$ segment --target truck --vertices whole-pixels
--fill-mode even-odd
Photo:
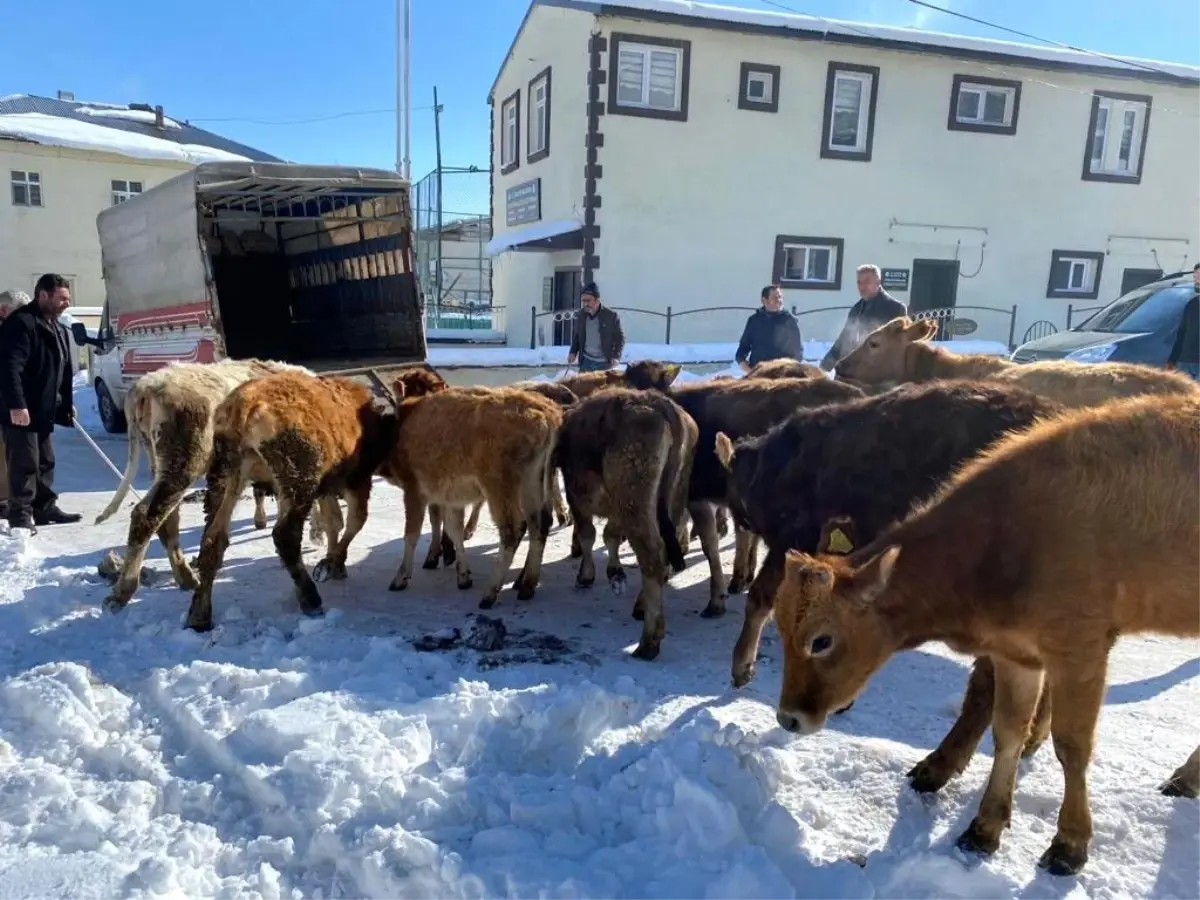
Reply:
[[[415,270],[409,181],[390,171],[355,167],[246,162],[205,162],[97,215],[105,298],[99,325],[93,335],[79,322],[71,330],[78,344],[88,344],[89,374],[105,429],[111,433],[125,432],[124,398],[138,378],[173,361],[202,363],[255,357],[299,364],[318,372],[358,375],[394,368],[428,364],[422,295]]]

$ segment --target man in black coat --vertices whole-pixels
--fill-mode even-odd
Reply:
[[[876,266],[868,264],[857,267],[856,277],[860,300],[850,309],[845,325],[829,351],[820,363],[821,368],[828,371],[860,345],[869,333],[895,318],[908,315],[906,306],[882,289],[880,269]]]
[[[3,409],[3,432],[9,483],[8,522],[13,529],[80,521],[81,515],[64,513],[57,505],[57,494],[52,490],[55,462],[52,434],[55,425],[71,428],[74,418],[70,340],[58,317],[70,306],[69,282],[59,274],[45,274],[36,282],[33,301],[13,311],[0,326],[0,399]]]
[[[781,358],[803,361],[803,347],[801,334],[797,321],[790,313],[783,310],[783,297],[778,285],[770,285],[762,289],[761,298],[762,307],[749,316],[735,354],[735,362],[747,373],[754,364]]]
[[[599,289],[594,282],[590,282],[581,289],[581,314],[576,316],[574,331],[568,353],[568,365],[573,365],[578,358],[580,373],[614,368],[618,364],[625,345],[625,337],[619,316],[616,311],[601,305]]]

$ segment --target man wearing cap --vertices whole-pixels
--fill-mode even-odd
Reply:
[[[612,368],[618,363],[624,348],[625,338],[618,314],[614,310],[601,306],[598,286],[593,282],[588,282],[581,291],[581,315],[576,317],[576,325],[569,350],[568,364],[573,366],[578,358],[580,372],[597,371]]]
[[[31,299],[27,293],[17,290],[7,290],[0,293],[0,324],[12,311],[29,303]],[[3,432],[0,428],[0,518],[7,518],[8,512],[9,490],[7,468],[4,457],[4,445],[2,437]]]

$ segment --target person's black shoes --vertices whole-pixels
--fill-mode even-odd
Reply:
[[[67,513],[63,511],[56,505],[52,505],[44,509],[35,512],[33,516],[33,522],[37,525],[71,524],[81,521],[83,515],[76,513]]]
[[[28,510],[14,510],[9,512],[8,521],[11,529],[26,529],[36,532],[35,523],[33,516]]]

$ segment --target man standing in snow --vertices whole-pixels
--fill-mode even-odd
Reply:
[[[36,283],[33,302],[21,306],[5,317],[0,327],[0,406],[4,414],[3,429],[9,493],[7,516],[11,528],[78,522],[82,515],[65,513],[57,506],[57,495],[52,489],[55,465],[54,449],[51,436],[55,425],[71,427],[74,420],[70,340],[58,317],[70,306],[69,282],[59,274],[44,274]]]
[[[6,317],[16,309],[29,303],[31,298],[24,291],[9,291],[0,292],[0,325]],[[6,518],[8,513],[8,502],[9,494],[7,468],[4,457],[5,453],[1,429],[0,431],[0,517]]]
[[[748,372],[752,366],[758,363],[783,358],[803,361],[803,348],[801,334],[797,321],[791,314],[783,310],[783,297],[778,285],[769,285],[761,290],[761,308],[749,316],[735,354],[735,360],[744,372]]]
[[[573,365],[578,357],[580,373],[614,368],[619,361],[624,348],[625,338],[619,316],[615,311],[601,305],[599,290],[594,282],[588,282],[581,291],[581,315],[577,316],[568,356],[568,365]]]
[[[820,363],[821,368],[828,371],[862,343],[870,332],[896,318],[907,315],[907,307],[883,289],[880,269],[871,263],[857,267],[856,278],[860,299],[849,311],[845,325],[827,354]]]

